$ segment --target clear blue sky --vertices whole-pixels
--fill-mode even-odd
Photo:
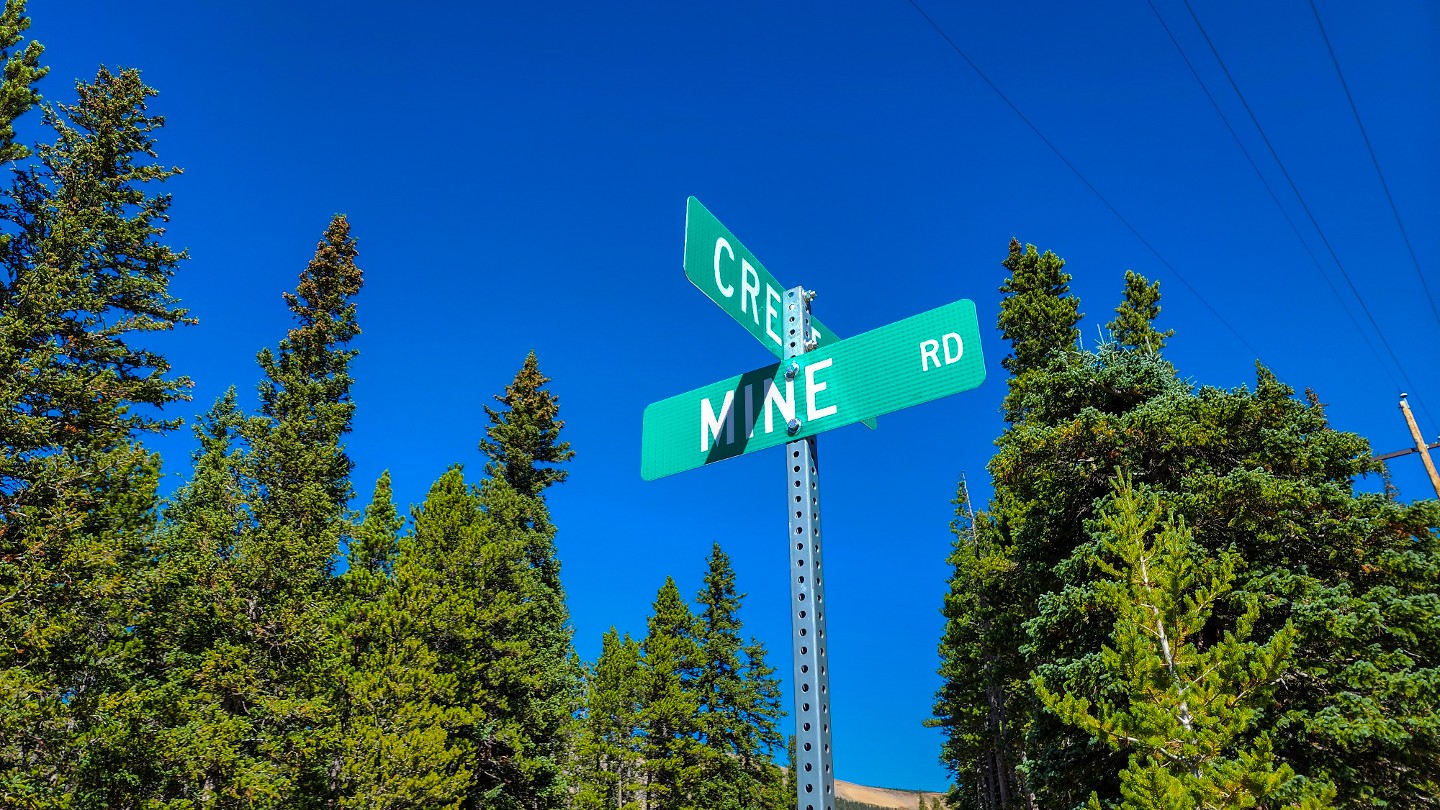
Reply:
[[[1409,446],[1396,395],[1408,387],[1427,438],[1440,436],[1439,332],[1306,0],[1196,3],[1205,26],[1400,362],[1391,362],[1179,0],[1154,1],[1301,231],[1293,234],[1146,3],[923,3],[932,17],[1175,269],[1167,269],[970,69],[907,1],[654,3],[103,2],[35,2],[31,11],[52,72],[42,91],[60,101],[99,64],[139,67],[160,93],[162,159],[179,166],[170,236],[194,255],[172,286],[202,323],[159,343],[196,386],[192,415],[234,384],[254,403],[255,353],[289,328],[280,292],[292,287],[333,212],[350,215],[365,272],[351,453],[360,494],[388,467],[402,502],[415,502],[451,462],[480,473],[481,408],[534,348],[560,399],[576,455],[570,481],[551,496],[580,654],[591,659],[610,625],[637,635],[665,574],[693,594],[713,540],[732,554],[746,600],[743,619],[789,675],[782,451],[765,451],[647,484],[639,478],[640,418],[645,404],[769,363],[767,351],[687,282],[680,270],[685,197],[695,194],[784,282],[817,288],[816,315],[852,335],[964,297],[977,302],[990,380],[980,389],[882,418],[878,432],[854,425],[821,437],[837,775],[849,781],[941,790],[938,732],[920,727],[932,704],[952,494],[963,472],[983,503],[1005,381],[995,320],[1007,241],[1013,235],[1067,258],[1088,344],[1111,315],[1127,267],[1163,282],[1163,325],[1179,330],[1168,355],[1198,384],[1253,385],[1256,353],[1292,386],[1315,388],[1337,427],[1367,434],[1379,452]],[[1316,1],[1426,278],[1440,295],[1439,11],[1425,0]],[[1429,494],[1417,457],[1392,464],[1404,499]],[[187,471],[188,434],[159,442],[173,487]],[[1337,297],[1305,252],[1302,238],[1343,296]]]

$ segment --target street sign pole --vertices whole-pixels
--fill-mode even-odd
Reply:
[[[820,509],[818,482],[817,436],[811,436],[786,443],[787,485],[787,506],[789,518],[790,565],[796,756],[790,767],[794,769],[798,810],[834,810],[834,779],[832,763],[827,642],[825,631]],[[791,361],[813,346],[809,299],[803,289],[797,286],[785,292],[785,375],[794,377],[800,367]],[[798,411],[786,427],[792,435],[800,430]]]

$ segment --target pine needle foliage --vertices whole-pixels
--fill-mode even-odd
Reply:
[[[558,419],[559,399],[543,387],[551,380],[540,372],[536,355],[531,351],[505,393],[494,398],[503,408],[484,407],[490,423],[479,447],[490,459],[485,470],[491,477],[503,479],[515,492],[528,497],[539,496],[547,487],[566,480],[568,472],[555,466],[571,460],[575,456],[568,442],[560,440],[559,434],[565,423]]]
[[[1156,347],[1132,336],[1084,351],[1042,314],[1057,312],[1067,330],[1078,307],[1061,284],[1020,284],[1013,278],[999,317],[1013,348],[1006,429],[989,464],[995,498],[975,519],[973,558],[957,557],[941,654],[944,680],[935,712],[948,740],[944,755],[962,787],[953,802],[963,808],[971,794],[980,807],[1078,807],[1094,794],[1101,803],[1119,802],[1129,757],[1044,708],[1033,685],[1039,680],[1053,693],[1134,706],[1133,685],[1104,663],[1116,616],[1106,601],[1102,548],[1093,525],[1118,469],[1191,530],[1201,559],[1229,559],[1234,571],[1228,597],[1215,603],[1199,646],[1209,649],[1222,635],[1250,621],[1254,638],[1269,639],[1289,625],[1294,634],[1290,664],[1274,690],[1274,707],[1255,717],[1255,762],[1268,761],[1261,739],[1268,740],[1275,759],[1309,782],[1335,785],[1337,808],[1440,807],[1440,731],[1432,707],[1440,696],[1440,661],[1426,651],[1440,649],[1440,506],[1432,501],[1401,503],[1390,494],[1357,491],[1357,479],[1380,471],[1364,438],[1332,429],[1317,396],[1302,399],[1261,365],[1254,386],[1228,389],[1190,385]],[[1007,746],[996,746],[981,711],[998,693],[1012,735]],[[1133,276],[1128,308],[1147,321],[1155,286]],[[980,787],[1013,772],[1019,781],[1008,802],[992,800]],[[999,669],[997,678],[981,678],[988,655]],[[987,765],[986,751],[1002,758]]]
[[[644,739],[640,732],[644,687],[640,644],[626,634],[622,637],[613,627],[602,637],[602,650],[596,662],[587,672],[581,728],[575,754],[575,778],[577,789],[573,806],[579,810],[641,810],[644,806],[643,778],[644,768],[643,750]]]
[[[1207,559],[1182,520],[1165,520],[1157,496],[1138,492],[1130,479],[1121,475],[1093,528],[1101,545],[1095,564],[1101,577],[1096,584],[1097,603],[1115,616],[1111,643],[1101,649],[1101,664],[1123,688],[1123,701],[1052,692],[1041,675],[1035,678],[1036,693],[1047,709],[1116,750],[1130,752],[1129,765],[1119,774],[1123,807],[1148,810],[1175,807],[1220,810],[1259,807],[1312,810],[1331,807],[1334,786],[1299,779],[1289,765],[1276,761],[1268,735],[1255,729],[1263,713],[1274,710],[1276,685],[1291,666],[1297,630],[1288,622],[1263,642],[1250,640],[1260,612],[1254,598],[1246,598],[1232,628],[1213,627],[1216,606],[1234,594],[1235,558],[1227,553]]]
[[[76,83],[76,102],[41,107],[44,127],[55,139],[30,150],[14,142],[14,122],[39,102],[34,85],[45,72],[38,43],[25,41],[24,3],[11,0],[0,14],[0,45],[6,69],[0,83],[0,157],[20,161],[0,208],[5,231],[0,237],[0,385],[0,805],[13,807],[104,806],[126,772],[119,740],[127,733],[134,706],[113,696],[128,689],[137,653],[131,629],[141,602],[146,539],[154,522],[160,460],[139,444],[144,435],[168,431],[177,424],[157,411],[188,397],[189,380],[172,376],[166,359],[142,346],[143,335],[193,322],[168,292],[170,278],[186,256],[162,241],[170,198],[153,188],[179,172],[155,163],[156,134],[165,122],[146,108],[154,93],[134,70],[99,70],[92,81]]]
[[[1160,312],[1159,300],[1160,296],[1158,281],[1151,283],[1144,276],[1127,269],[1122,301],[1116,310],[1116,318],[1107,324],[1115,342],[1125,349],[1150,352],[1158,352],[1163,349],[1167,340],[1175,334],[1173,329],[1161,331],[1155,329],[1154,322]]]

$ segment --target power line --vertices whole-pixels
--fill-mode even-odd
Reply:
[[[1157,259],[1183,285],[1258,359],[1262,354],[1176,269],[1039,129],[924,10],[915,0],[909,0],[910,4],[950,46],[997,96],[1017,115],[1052,152]]]
[[[1236,144],[1239,148],[1309,258],[1364,342],[1396,387],[1400,387],[1399,381],[1384,363],[1368,334],[1355,316],[1345,299],[1304,238],[1294,220],[1280,201],[1278,196],[1231,123],[1152,0],[1146,0],[1151,10]]]
[[[1397,207],[1380,166],[1375,151],[1367,133],[1331,42],[1322,21],[1314,0],[1310,0],[1310,6],[1346,97],[1355,119],[1391,209],[1415,270],[1420,280],[1436,322],[1440,326],[1440,309],[1422,271],[1415,251],[1402,221]]]
[[[1400,374],[1405,383],[1412,391],[1415,387],[1355,285],[1349,274],[1278,154],[1200,20],[1189,0],[1182,0],[1234,91],[1238,97],[1269,151],[1330,255]]]

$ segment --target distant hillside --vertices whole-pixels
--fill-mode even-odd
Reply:
[[[836,801],[835,810],[917,810],[919,797],[924,796],[928,804],[933,804],[944,799],[944,794],[939,793],[871,787],[836,780]]]

